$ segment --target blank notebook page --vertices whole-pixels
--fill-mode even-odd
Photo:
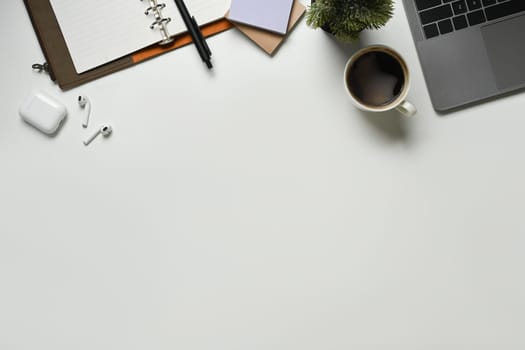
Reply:
[[[50,0],[51,4],[70,53],[76,70],[79,74],[124,56],[150,45],[157,43],[162,39],[161,34],[157,28],[150,30],[150,24],[155,21],[153,14],[146,16],[144,12],[149,5],[149,1],[129,0]],[[186,0],[185,2],[190,12],[200,25],[223,17],[229,7],[229,0]],[[171,35],[187,31],[173,0],[165,0],[166,6],[162,11],[163,17],[171,17],[172,20],[168,26]]]
[[[286,33],[291,12],[293,0],[231,0],[231,7],[228,18],[234,21],[241,23],[276,32],[282,34]]]

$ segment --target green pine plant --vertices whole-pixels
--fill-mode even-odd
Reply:
[[[345,42],[350,42],[356,40],[363,29],[377,29],[386,24],[393,14],[393,0],[313,0],[307,11],[307,24],[313,28],[322,28],[332,33],[338,39]]]

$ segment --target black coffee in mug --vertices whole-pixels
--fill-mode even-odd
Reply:
[[[398,59],[390,53],[383,51],[368,51],[359,56],[348,71],[345,78],[347,86],[352,95],[361,103],[373,107],[378,107],[388,105],[398,97],[403,90],[405,83],[405,71],[402,65]]]

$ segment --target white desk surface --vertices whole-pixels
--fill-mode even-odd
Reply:
[[[524,213],[525,191],[525,94],[521,93],[444,116],[437,115],[432,108],[401,3],[397,0],[394,18],[381,30],[363,33],[360,44],[343,46],[321,31],[307,27],[304,19],[272,59],[234,29],[210,39],[215,68],[209,73],[192,45],[64,93],[44,75],[33,72],[30,64],[44,60],[21,0],[3,3],[0,80],[0,350],[138,349],[224,350],[463,349],[523,349],[525,345],[525,218]],[[342,82],[343,65],[357,46],[374,43],[388,44],[404,54],[412,72],[412,88],[408,98],[419,107],[418,117],[409,120],[395,114],[371,115],[355,110],[347,97]],[[32,89],[42,89],[59,97],[69,107],[69,118],[55,139],[46,137],[22,122],[16,112],[21,101]],[[87,148],[81,142],[90,133],[81,127],[76,96],[85,93],[93,103],[91,127],[110,122],[116,130],[110,139],[98,139]]]

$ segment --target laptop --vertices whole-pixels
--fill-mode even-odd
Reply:
[[[525,87],[525,0],[403,0],[405,10],[434,109],[440,112],[444,112],[492,97],[520,89]]]

